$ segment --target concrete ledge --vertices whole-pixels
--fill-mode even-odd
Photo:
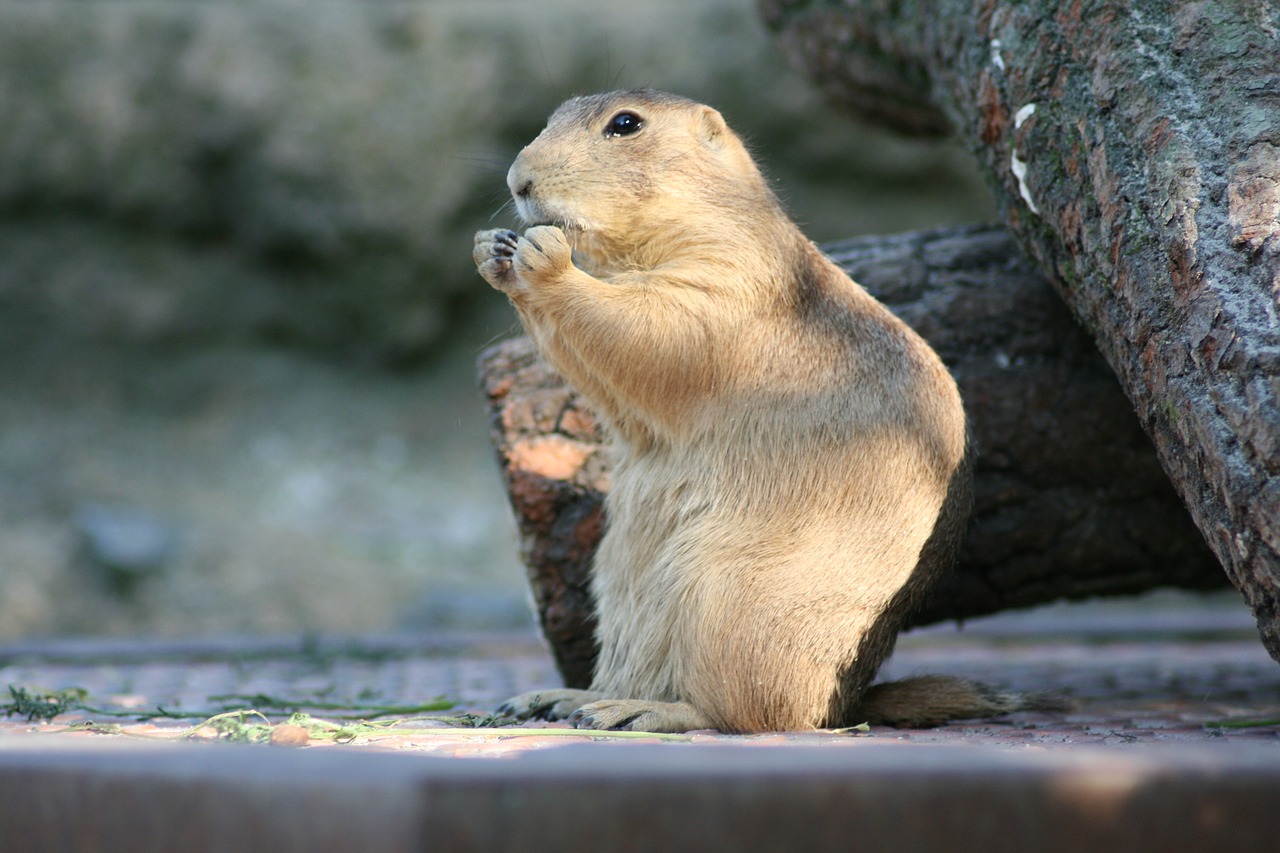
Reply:
[[[862,742],[835,749],[788,746],[754,749],[723,747],[571,745],[500,760],[437,759],[425,756],[221,746],[169,746],[151,750],[114,742],[86,745],[17,743],[0,750],[0,850],[148,851],[442,850],[778,850],[782,849],[1052,851],[1202,850],[1272,851],[1280,828],[1280,768],[1273,756],[1229,747],[1168,747],[1137,750],[1003,751]]]

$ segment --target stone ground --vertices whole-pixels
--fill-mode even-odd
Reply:
[[[480,632],[354,639],[281,640],[232,638],[220,641],[68,640],[0,645],[0,684],[31,691],[86,690],[88,710],[71,710],[48,721],[27,721],[20,713],[0,722],[0,750],[19,741],[117,738],[181,739],[203,720],[229,710],[259,710],[277,726],[295,709],[313,715],[309,740],[297,730],[276,729],[277,740],[325,748],[417,751],[456,756],[496,756],[597,738],[560,725],[467,729],[446,717],[463,711],[482,715],[513,693],[559,683],[551,660],[535,636],[519,632]],[[1084,613],[1051,610],[987,620],[962,631],[946,625],[906,635],[884,672],[889,678],[928,672],[966,675],[1020,690],[1065,692],[1077,706],[1069,712],[1022,712],[1003,719],[956,723],[936,729],[909,731],[875,727],[864,731],[738,736],[701,732],[673,739],[684,743],[751,746],[804,743],[840,747],[862,742],[969,745],[992,749],[1063,749],[1086,744],[1128,748],[1174,743],[1245,743],[1280,757],[1280,670],[1253,636],[1247,617],[1239,610],[1170,611],[1143,618],[1122,610]],[[322,726],[361,718],[400,721],[380,730],[348,730],[336,738]],[[456,703],[450,711],[422,712],[412,706],[442,698]],[[233,734],[204,725],[193,735],[200,739],[231,738]],[[240,734],[265,740],[266,725]],[[139,719],[161,708],[176,717]]]
[[[544,724],[515,728],[469,728],[405,706],[447,696],[461,710],[482,714],[512,693],[557,682],[550,657],[532,634],[497,631],[349,639],[100,640],[16,641],[0,647],[0,683],[18,691],[82,689],[84,706],[43,721],[0,717],[0,850],[45,851],[359,851],[564,849],[697,851],[716,850],[1026,851],[1274,851],[1280,815],[1280,667],[1265,654],[1238,600],[1232,608],[1044,610],[910,633],[886,669],[892,677],[924,672],[965,674],[1024,690],[1060,689],[1078,703],[1069,713],[1027,713],[918,731],[885,729],[734,736],[711,732],[623,737]],[[313,716],[291,724],[289,704]],[[350,718],[383,719],[381,729]],[[163,707],[172,717],[143,719]],[[0,694],[0,710],[19,704]]]

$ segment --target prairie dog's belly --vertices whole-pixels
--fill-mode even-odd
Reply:
[[[759,494],[743,494],[749,487],[727,470],[729,453],[671,453],[636,456],[618,464],[607,506],[609,525],[596,557],[593,585],[602,653],[594,690],[667,701],[687,700],[695,684],[701,684],[747,623],[778,637],[778,649],[793,643],[797,625],[820,626],[827,646],[790,650],[796,655],[838,660],[855,649],[867,624],[885,609],[913,569],[945,495],[943,490],[881,471],[874,439],[861,448],[803,472],[784,458],[775,465],[748,465],[758,480]]]

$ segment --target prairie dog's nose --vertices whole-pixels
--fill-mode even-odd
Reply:
[[[513,196],[518,199],[527,199],[533,190],[533,180],[531,176],[527,175],[521,167],[521,161],[518,157],[509,170],[507,178],[508,186]]]

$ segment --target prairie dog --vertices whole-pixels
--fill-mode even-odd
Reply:
[[[654,90],[632,90],[571,99],[555,110],[543,132],[518,155],[506,178],[526,233],[490,229],[476,235],[474,258],[483,278],[510,298],[538,349],[599,411],[611,440],[612,488],[606,500],[607,527],[595,559],[592,582],[600,652],[590,690],[552,689],[515,697],[500,709],[516,717],[567,718],[579,727],[674,731],[708,728],[741,732],[851,725],[867,720],[910,725],[1014,710],[1019,699],[958,679],[931,677],[868,687],[916,603],[954,559],[971,502],[965,416],[957,386],[931,347],[824,256],[791,222],[739,138],[713,108]]]

